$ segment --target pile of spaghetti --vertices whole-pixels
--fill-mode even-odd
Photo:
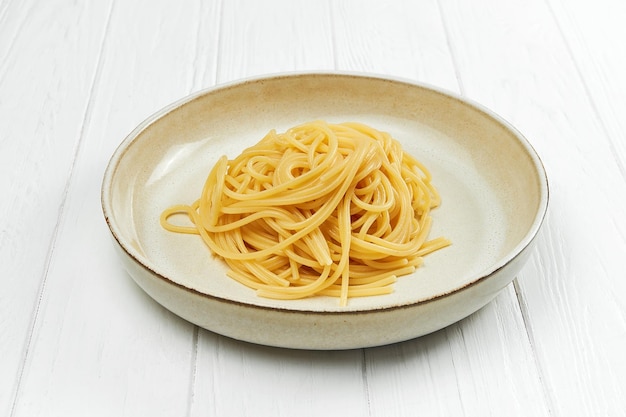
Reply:
[[[423,165],[404,151],[399,143],[388,134],[359,123],[329,124],[321,120],[291,128],[281,135],[272,130],[257,144],[245,150],[232,161],[222,156],[209,174],[199,199],[190,205],[176,205],[165,210],[160,217],[161,225],[169,231],[198,234],[214,254],[222,258],[230,268],[228,276],[257,291],[259,296],[280,299],[296,299],[319,295],[338,296],[342,305],[346,305],[348,298],[389,293],[398,276],[412,273],[422,262],[422,257],[451,243],[442,237],[427,241],[432,219],[429,212],[440,203],[440,197],[431,183],[431,176]],[[182,226],[172,221],[171,216],[183,214],[188,217],[193,226]]]

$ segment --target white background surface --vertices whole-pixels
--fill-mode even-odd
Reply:
[[[551,0],[407,1],[98,1],[0,1],[0,416],[142,415],[163,416],[452,415],[475,416],[626,416],[626,132],[626,29],[626,4],[620,0],[578,1]],[[514,283],[484,309],[451,327],[419,339],[379,348],[333,352],[291,351],[240,343],[195,327],[158,306],[128,278],[117,259],[100,208],[100,184],[108,158],[127,133],[151,113],[191,92],[244,77],[285,71],[318,69],[372,72],[430,83],[480,102],[511,122],[528,138],[544,161],[551,185],[550,211],[531,258]]]

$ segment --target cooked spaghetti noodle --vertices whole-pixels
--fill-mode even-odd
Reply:
[[[224,260],[229,267],[228,276],[257,291],[258,296],[280,299],[296,299],[319,295],[337,296],[345,306],[349,297],[367,296],[390,293],[397,277],[412,273],[423,261],[423,256],[450,244],[446,238],[427,240],[432,220],[430,211],[440,204],[440,196],[431,183],[431,175],[421,163],[403,151],[401,144],[388,134],[359,123],[328,124],[320,120],[293,127],[281,135],[272,130],[257,144],[245,150],[233,160],[222,157],[210,172],[199,199],[190,205],[177,205],[164,210],[160,219],[162,227],[173,232],[198,234],[213,253]],[[182,226],[172,223],[170,217],[178,214],[188,216],[192,226]]]

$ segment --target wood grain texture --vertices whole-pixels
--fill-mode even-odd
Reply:
[[[539,247],[528,267],[521,273],[518,283],[527,323],[550,402],[556,415],[622,415],[624,411],[624,361],[613,362],[617,346],[625,346],[624,304],[620,296],[626,289],[624,280],[616,277],[624,276],[626,247],[623,237],[624,222],[616,218],[616,212],[623,212],[626,195],[616,148],[594,109],[597,105],[582,71],[577,69],[577,61],[594,62],[593,55],[580,55],[567,43],[576,38],[563,33],[555,21],[553,12],[546,2],[534,1],[504,5],[499,2],[483,2],[480,13],[459,1],[445,10],[448,18],[455,58],[467,94],[500,112],[529,137],[543,158],[551,184],[551,209],[546,221],[546,228],[539,238]],[[489,25],[485,24],[485,12],[500,17]]]
[[[336,69],[340,70],[383,74],[416,80],[454,91],[459,91],[444,28],[436,1],[413,2],[409,1],[384,2],[376,1],[347,1],[332,3],[333,26]]]
[[[217,81],[225,82],[253,76],[300,70],[329,70],[334,68],[332,49],[332,34],[327,2],[273,0],[261,2],[247,0],[223,1],[221,12],[219,48],[220,52]]]
[[[32,341],[32,325],[39,313],[38,303],[47,281],[49,267],[59,229],[59,219],[65,205],[65,197],[92,92],[97,63],[100,57],[109,6],[105,1],[93,6],[60,2],[56,5],[27,2],[4,2],[0,8],[0,150],[0,186],[3,196],[0,200],[0,353],[0,414],[7,415],[11,409],[20,379],[25,358]]]
[[[337,415],[355,417],[367,415],[369,407],[367,387],[364,382],[362,350],[327,352],[321,351],[317,352],[290,350],[258,346],[232,340],[201,330],[200,334],[194,393],[190,416],[253,416],[257,415],[290,416],[296,413],[302,416]]]
[[[624,131],[626,53],[620,46],[626,7],[618,0],[600,0],[592,3],[549,0],[476,1],[286,1],[110,1],[91,3],[0,0],[0,192],[0,284],[0,414],[14,416],[96,415],[283,416],[301,415],[384,416],[392,415],[529,416],[626,415],[626,279],[626,142]],[[550,210],[531,258],[514,283],[481,311],[443,330],[415,340],[377,348],[332,352],[295,351],[257,346],[232,340],[193,326],[157,305],[128,278],[116,257],[99,205],[101,179],[110,155],[126,135],[147,116],[175,100],[200,89],[246,77],[298,70],[334,70],[378,73],[420,81],[463,94],[501,114],[527,136],[544,161],[551,184]]]
[[[626,80],[622,75],[626,69],[626,50],[620,46],[624,37],[624,20],[626,16],[626,3],[615,0],[605,0],[597,4],[582,2],[564,3],[560,1],[551,0],[549,4],[556,23],[572,56],[577,71],[584,82],[584,87],[595,116],[601,121],[605,136],[609,139],[613,158],[618,166],[622,177],[615,182],[616,186],[623,187],[626,182],[626,122],[622,116],[626,110]],[[621,236],[626,236],[623,224],[619,230]]]
[[[180,7],[169,2],[153,9],[154,2],[115,3],[111,8],[106,36],[99,52],[99,65],[84,122],[78,154],[60,221],[59,230],[47,274],[46,285],[40,300],[31,343],[13,412],[14,416],[51,415],[92,415],[95,409],[101,415],[181,415],[187,411],[193,355],[194,327],[161,308],[136,287],[121,268],[113,249],[99,204],[102,177],[108,158],[124,137],[144,118],[164,105],[190,92],[197,82],[190,68],[197,52],[198,24],[193,18],[201,7]],[[137,25],[137,19],[144,19],[149,24]]]
[[[329,352],[294,351],[256,346],[232,340],[201,330],[198,339],[197,357],[190,408],[190,416],[244,416],[265,415],[288,416],[296,414],[303,416],[330,415],[365,416],[368,411],[362,364],[363,360],[361,351]],[[222,82],[264,74],[302,70],[326,70],[334,68],[332,36],[332,22],[329,16],[327,3],[321,2],[298,2],[274,0],[269,2],[240,1],[222,3],[219,46],[221,52],[217,70],[217,81]],[[311,21],[316,22],[315,37],[310,36],[312,32]],[[318,398],[332,398],[332,401],[319,401]]]
[[[510,286],[491,303],[478,312],[464,320],[445,329],[418,339],[366,351],[368,381],[372,407],[372,415],[381,416],[390,415],[407,416],[423,413],[427,415],[464,415],[477,416],[522,415],[545,416],[550,415],[551,404],[545,393],[532,347],[528,342],[523,321],[512,286]]]
[[[423,412],[428,415],[524,415],[530,411],[528,404],[532,404],[532,415],[547,415],[549,408],[526,333],[514,292],[510,289],[485,309],[451,328],[417,340],[377,349],[365,350],[368,389],[372,415],[411,415]],[[449,46],[448,32],[438,6],[435,2],[385,4],[373,1],[360,9],[356,2],[334,13],[337,18],[336,39],[340,68],[383,73],[420,80],[456,92],[461,88],[453,63],[453,56]],[[493,366],[494,360],[498,360],[498,366]]]

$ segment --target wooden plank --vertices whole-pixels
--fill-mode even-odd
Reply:
[[[226,1],[222,4],[220,30],[218,82],[224,82],[247,77],[293,71],[312,70],[333,70],[334,64],[327,2],[318,2],[275,0],[261,2],[249,0]]]
[[[2,272],[0,282],[0,376],[0,414],[8,416],[15,396],[30,339],[39,297],[44,287],[50,256],[57,234],[59,217],[64,205],[64,199],[92,87],[108,14],[109,2],[88,5],[62,1],[48,4],[27,1],[23,2],[3,2],[0,8],[0,126],[0,186],[3,196],[0,200],[0,263]]]
[[[603,0],[598,3],[576,2],[571,3],[554,0],[549,1],[552,13],[575,63],[576,70],[583,79],[585,88],[595,115],[601,122],[614,159],[620,170],[622,181],[626,181],[626,143],[623,139],[623,133],[626,129],[626,121],[622,116],[626,111],[626,102],[623,98],[626,94],[626,80],[622,75],[626,70],[626,50],[621,46],[626,33],[623,22],[626,17],[626,3],[618,0]],[[622,226],[620,233],[626,237],[626,232]]]
[[[386,2],[374,1],[365,2],[354,0],[334,3],[331,12],[334,22],[333,28],[335,43],[336,68],[342,70],[375,73],[406,78],[427,83],[454,91],[458,91],[458,85],[438,6],[436,1],[411,2],[407,1]]]
[[[184,5],[172,2],[139,1],[130,3],[116,3],[110,12],[107,33],[99,53],[99,63],[86,113],[75,124],[82,124],[79,149],[46,276],[46,285],[42,292],[27,358],[14,410],[14,416],[49,415],[181,415],[187,411],[195,348],[194,326],[176,317],[152,301],[125,274],[116,255],[99,205],[102,176],[109,157],[124,137],[143,119],[164,105],[190,92],[204,82],[205,73],[211,74],[211,51],[215,45],[217,24],[209,20],[200,27],[198,16],[206,12],[199,3]],[[71,55],[57,71],[84,65],[82,55]],[[84,25],[89,26],[98,23],[96,16],[86,15]],[[196,59],[204,62],[194,74],[193,63]],[[201,39],[197,33],[205,30],[206,39]]]
[[[551,184],[551,208],[544,231],[538,239],[538,248],[518,281],[524,316],[546,390],[554,415],[621,415],[624,409],[624,362],[620,353],[626,346],[626,325],[622,295],[626,290],[626,282],[622,279],[626,269],[623,213],[626,199],[621,163],[623,151],[616,152],[617,146],[605,121],[599,120],[595,93],[602,82],[595,73],[579,70],[578,62],[586,62],[585,68],[594,67],[597,57],[574,46],[578,39],[592,39],[599,34],[596,27],[557,29],[554,10],[542,1],[500,3],[485,1],[478,7],[460,2],[443,3],[455,59],[462,78],[465,93],[498,111],[525,133],[538,150],[546,166]],[[618,62],[607,62],[605,80],[621,76],[623,69]],[[606,16],[615,9],[594,3],[592,8]],[[571,2],[560,6],[559,17],[574,7]],[[587,21],[589,16],[578,15],[578,22]],[[571,30],[581,34],[573,37]]]
[[[368,415],[367,394],[362,371],[363,356],[361,350],[324,352],[290,350],[258,346],[236,341],[201,330],[194,392],[190,415],[219,416],[273,416],[280,415],[317,416],[324,415],[359,416]]]
[[[367,352],[368,387],[371,394],[372,414],[378,416],[390,415],[407,416],[423,413],[427,415],[479,415],[536,416],[549,415],[549,405],[542,388],[532,349],[524,338],[525,328],[512,286],[510,286],[491,303],[475,314],[443,330],[412,341],[371,350]]]
[[[361,367],[363,359],[360,351],[328,352],[314,352],[287,350],[257,346],[232,340],[200,329],[190,412],[190,416],[296,415],[300,416],[333,415],[358,416],[367,415],[367,404]],[[333,68],[332,39],[326,2],[288,1],[275,0],[268,2],[243,1],[223,2],[221,10],[221,29],[217,81],[222,82],[264,74],[304,70],[324,70]]]
[[[510,286],[497,300],[467,319],[444,330],[417,340],[366,351],[366,370],[371,415],[413,415],[420,412],[429,415],[548,415],[549,405],[543,391],[539,373],[513,288]],[[336,38],[340,68],[385,73],[422,81],[452,91],[462,91],[453,55],[450,49],[445,17],[436,2],[405,2],[387,3],[373,2],[364,6],[362,2],[344,3],[338,4]]]

